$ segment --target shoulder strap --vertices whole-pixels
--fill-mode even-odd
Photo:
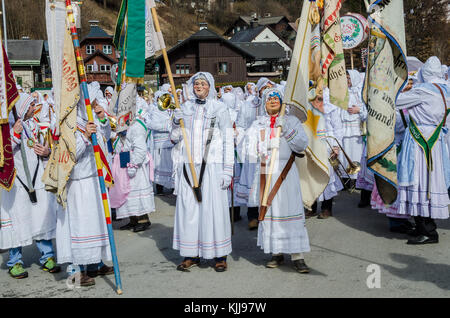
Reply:
[[[443,125],[445,125],[447,116],[448,114],[448,109],[445,96],[440,86],[435,83],[432,84],[438,88],[440,92],[444,103],[445,109]]]
[[[270,206],[274,198],[290,170],[295,160],[295,156],[294,152],[292,152],[290,157],[284,168],[281,173],[269,194],[268,198],[267,205],[264,209],[260,209],[260,212],[258,220],[260,221],[264,220],[265,214]]]

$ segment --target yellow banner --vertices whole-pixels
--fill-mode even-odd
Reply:
[[[59,204],[66,206],[67,196],[66,186],[72,170],[76,162],[76,140],[75,133],[77,126],[76,120],[77,116],[77,111],[76,106],[80,98],[80,88],[76,61],[73,44],[69,30],[66,30],[64,41],[64,50],[62,70],[61,91],[60,90],[61,102],[59,111],[60,117],[60,136],[56,143],[42,178],[47,190],[55,193]]]

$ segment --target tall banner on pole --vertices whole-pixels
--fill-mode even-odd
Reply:
[[[0,125],[1,129],[0,134],[0,186],[8,191],[12,188],[16,174],[16,170],[14,164],[14,159],[12,149],[10,133],[10,127],[8,119],[9,117],[9,113],[19,98],[19,97],[11,67],[8,60],[6,52],[2,46],[0,50]],[[1,33],[0,35],[0,44],[1,42]]]
[[[347,111],[348,103],[348,90],[344,55],[343,48],[339,9],[340,11],[343,0],[324,0],[322,23],[322,40],[321,44],[322,54],[322,75],[324,79],[324,84],[329,88],[330,102],[335,105]]]
[[[396,119],[395,107],[397,97],[407,80],[407,74],[405,31],[403,16],[403,0],[394,1],[378,0],[372,0],[368,9],[370,28],[368,63],[363,91],[363,100],[367,106],[368,111],[367,128],[367,167],[374,172],[375,180],[380,196],[385,204],[391,204],[397,199],[397,168],[396,147],[394,143],[394,131]]]
[[[80,88],[73,43],[69,30],[64,22],[62,26],[65,30],[64,36],[63,55],[62,64],[60,68],[61,74],[55,77],[61,79],[60,87],[59,91],[55,91],[55,97],[58,93],[60,104],[55,108],[58,108],[58,119],[59,133],[56,143],[44,172],[43,179],[47,191],[55,192],[58,203],[65,207],[67,202],[67,191],[66,187],[72,170],[76,163],[76,141],[75,132],[77,128],[77,104],[80,98]]]
[[[321,49],[320,20],[319,9],[316,3],[311,1],[304,1],[291,63],[284,96],[285,103],[291,106],[290,113],[300,113],[299,117],[307,117],[303,123],[305,132],[308,136],[309,144],[305,152],[305,157],[296,159],[296,164],[299,171],[303,202],[306,207],[310,208],[326,187],[329,181],[328,152],[326,143],[321,140],[325,131],[325,123],[323,115],[323,109],[318,109],[312,106],[308,99],[313,91],[317,95],[321,95],[323,82],[320,64],[321,56]]]

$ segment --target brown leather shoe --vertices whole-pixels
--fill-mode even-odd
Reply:
[[[317,212],[308,210],[305,209],[305,218],[307,219],[316,215],[317,215]]]
[[[95,279],[88,276],[86,272],[85,274],[84,272],[82,273],[76,273],[74,277],[72,279],[72,283],[75,284],[79,284],[79,286],[86,287],[95,285]],[[79,282],[78,281],[78,276],[79,278]]]
[[[227,267],[227,265],[226,261],[219,261],[221,262],[216,262],[215,267],[215,271],[218,272],[222,272],[226,271]]]
[[[254,230],[258,228],[258,221],[257,219],[253,219],[249,221],[248,226],[249,230]]]
[[[322,211],[321,212],[318,216],[317,218],[320,219],[326,219],[332,216],[332,212],[329,210],[326,209]]]
[[[177,266],[177,270],[182,271],[189,271],[189,268],[191,268],[199,265],[200,263],[200,259],[198,258],[185,258],[182,263]]]

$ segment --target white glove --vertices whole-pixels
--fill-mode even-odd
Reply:
[[[225,190],[226,189],[231,185],[232,177],[228,175],[225,175],[222,177],[221,188]]]
[[[173,117],[174,115],[173,119],[174,123],[178,125],[179,124],[181,119],[183,119],[183,111],[179,108],[177,108],[174,110]]]
[[[127,171],[129,178],[134,178],[137,172],[137,168],[133,167],[129,167],[128,166]]]
[[[276,137],[274,137],[270,139],[269,149],[279,149],[280,143],[280,139]]]

